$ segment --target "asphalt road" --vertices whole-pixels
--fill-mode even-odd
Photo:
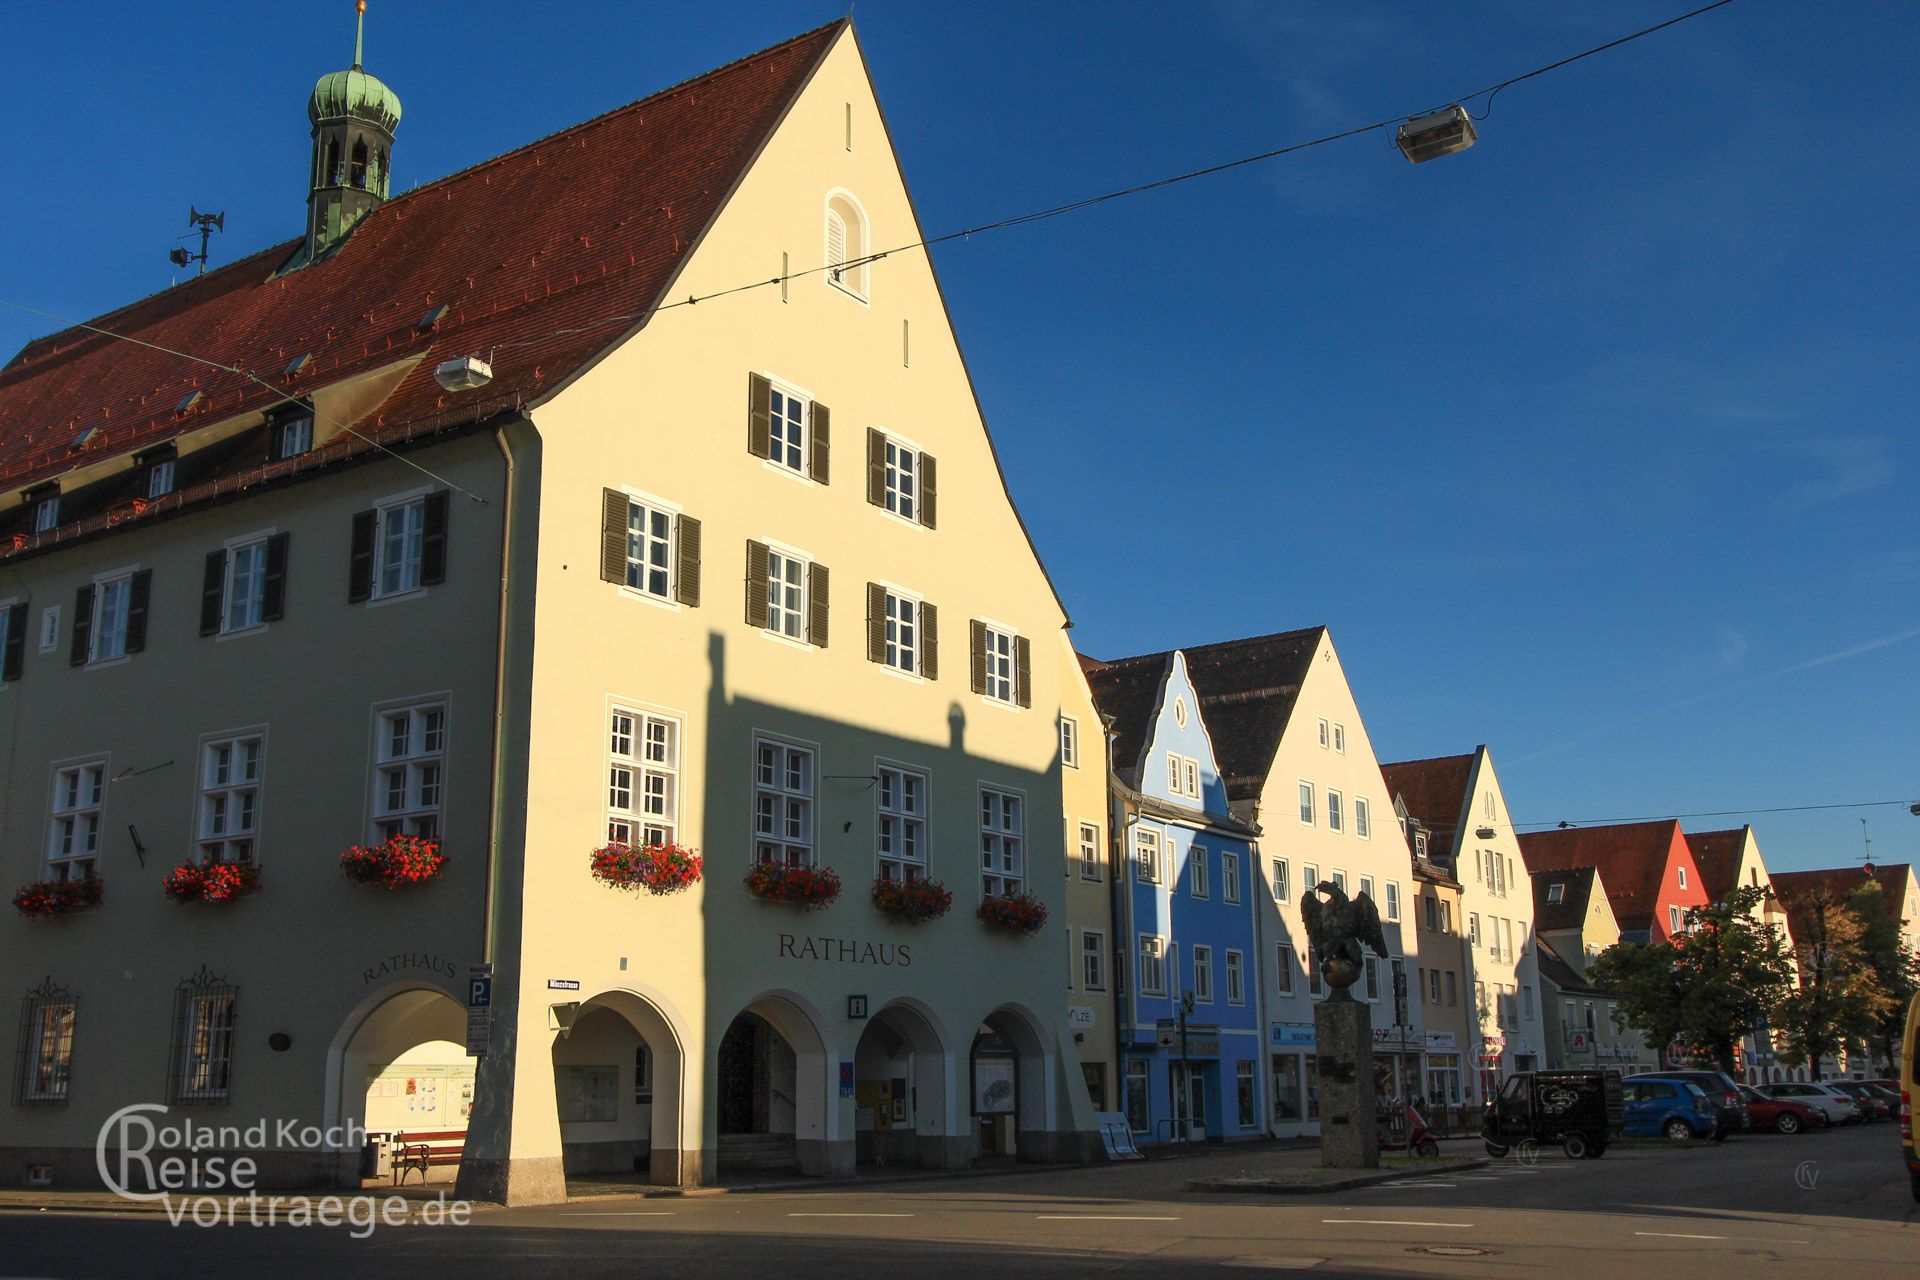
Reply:
[[[87,1277],[351,1276],[358,1278],[487,1277],[846,1277],[893,1272],[914,1280],[954,1278],[1232,1277],[1260,1269],[1332,1276],[1686,1276],[1690,1280],[1770,1274],[1864,1278],[1920,1275],[1920,1214],[1910,1195],[1893,1125],[1794,1136],[1745,1136],[1719,1147],[1616,1149],[1599,1161],[1567,1161],[1555,1151],[1530,1164],[1508,1159],[1477,1170],[1326,1196],[1262,1197],[1190,1194],[1179,1189],[1187,1178],[1301,1160],[1272,1153],[1218,1152],[1194,1159],[837,1189],[644,1200],[611,1198],[540,1209],[480,1211],[469,1225],[381,1227],[356,1240],[343,1228],[175,1227],[154,1214],[0,1213],[0,1276]]]

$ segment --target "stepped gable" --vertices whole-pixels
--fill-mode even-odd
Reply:
[[[429,353],[359,429],[389,440],[479,420],[542,399],[640,327],[848,21],[841,20],[393,199],[373,210],[334,251],[313,264],[276,276],[305,242],[285,242],[93,320],[94,327],[250,371],[293,395]],[[275,392],[236,375],[75,327],[31,342],[0,373],[0,487],[22,488],[103,457],[117,456],[277,403]],[[450,396],[432,378],[438,360],[475,353],[492,361],[494,380],[484,391]],[[292,381],[282,371],[303,354],[314,361]],[[437,305],[448,309],[431,329],[420,322]],[[87,427],[97,428],[77,453],[68,446]],[[195,389],[203,397],[184,414],[175,409]],[[341,453],[366,447],[348,438]]]

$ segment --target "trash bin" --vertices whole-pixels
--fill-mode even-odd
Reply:
[[[369,1133],[363,1147],[360,1175],[363,1179],[386,1179],[391,1177],[392,1167],[392,1142],[390,1133]]]

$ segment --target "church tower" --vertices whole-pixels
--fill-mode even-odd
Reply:
[[[392,89],[362,69],[365,0],[356,0],[357,20],[354,60],[350,69],[326,74],[317,83],[307,108],[312,128],[312,160],[305,261],[311,263],[330,251],[360,220],[388,196],[391,147],[401,115],[401,103]]]

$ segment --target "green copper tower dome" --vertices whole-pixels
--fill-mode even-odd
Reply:
[[[402,111],[397,93],[362,68],[365,0],[356,0],[357,19],[354,61],[350,69],[326,74],[318,80],[307,107],[313,143],[307,244],[302,262],[312,262],[332,250],[389,195],[389,156]]]

